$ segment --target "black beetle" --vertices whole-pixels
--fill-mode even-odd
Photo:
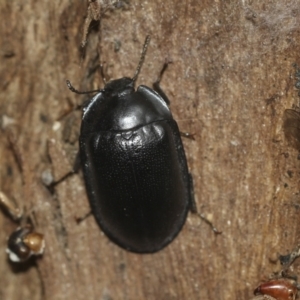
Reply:
[[[151,37],[147,36],[139,64],[133,78],[124,77],[107,83],[103,89],[89,92],[79,92],[67,81],[70,90],[77,93],[98,92],[84,107],[79,141],[80,145],[80,155],[87,192],[93,213],[99,225],[109,238],[121,247],[133,252],[142,253],[152,253],[158,251],[167,245],[177,236],[184,224],[189,210],[194,208],[192,179],[188,169],[186,158],[177,123],[173,118],[168,105],[168,100],[164,94],[142,85],[135,91],[134,86],[142,64]],[[155,87],[159,87],[158,80]]]

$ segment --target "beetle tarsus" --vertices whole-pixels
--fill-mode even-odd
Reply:
[[[209,225],[215,234],[222,234],[222,231],[220,231],[215,227],[214,227],[213,223],[206,218],[202,213],[198,213],[199,217]]]
[[[195,134],[194,133],[184,132],[180,132],[180,135],[183,137],[193,140],[195,140]]]
[[[75,217],[75,220],[77,224],[79,224],[86,219],[92,215],[92,211],[89,211],[87,214],[82,217]]]

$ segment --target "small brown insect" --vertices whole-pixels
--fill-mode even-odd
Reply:
[[[33,227],[29,225],[25,225],[27,226],[17,228],[9,237],[6,251],[9,255],[9,259],[14,262],[22,262],[28,260],[32,256],[42,255],[44,251],[45,245],[44,237],[41,233],[34,232]]]
[[[0,191],[0,205],[5,208],[10,215],[14,221],[18,222],[21,226],[17,228],[14,232],[12,232],[8,239],[6,252],[8,253],[9,259],[13,262],[22,262],[28,260],[31,256],[35,256],[43,254],[45,246],[45,243],[43,234],[34,231],[34,227],[30,224],[28,219],[11,199],[7,195]]]
[[[291,300],[295,300],[296,298],[298,289],[295,281],[291,279],[285,278],[281,278],[279,279],[273,279],[261,284],[255,289],[254,293],[256,296],[259,295],[266,297],[272,297],[270,298],[262,298],[260,299]]]
[[[25,208],[25,205],[20,205],[22,209],[20,209],[19,205],[4,193],[5,192],[0,191],[0,205],[11,217],[19,226],[14,232],[10,234],[8,240],[6,252],[7,252],[10,260],[14,262],[22,262],[27,260],[32,256],[40,255],[44,253],[45,243],[43,234],[36,232],[34,229],[35,222],[33,217],[32,210],[27,211]],[[9,143],[14,154],[17,160],[19,167],[23,172],[24,169],[24,161],[23,156],[19,148],[15,139],[12,131],[9,131],[9,134],[7,135]],[[30,198],[28,196],[23,198]]]

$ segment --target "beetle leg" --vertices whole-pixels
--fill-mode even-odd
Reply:
[[[75,160],[73,164],[73,166],[71,170],[56,181],[53,181],[48,187],[54,188],[54,186],[55,186],[67,179],[69,177],[79,172],[80,168],[81,161],[80,160],[80,155],[79,150],[76,155]]]
[[[109,78],[107,78],[107,74],[106,71],[108,70],[104,70],[104,63],[101,63],[100,66],[100,73],[104,84],[106,85],[109,80]]]
[[[90,211],[82,217],[75,217],[76,223],[79,224],[80,223],[92,215],[92,211]]]
[[[76,155],[75,160],[73,166],[73,170],[72,174],[70,171],[69,175],[76,173],[78,173],[81,167],[81,165],[80,152],[78,151]],[[92,215],[92,211],[87,212],[84,216],[80,217],[75,217],[76,223],[78,224],[80,223]]]
[[[47,172],[51,174],[42,175],[42,179],[43,183],[49,190],[52,195],[55,190],[54,190],[56,186],[71,176],[79,172],[80,168],[80,158],[79,151],[77,151],[75,158],[73,163],[70,163],[66,156],[65,152],[64,152],[60,143],[57,143],[55,139],[48,139],[48,151],[49,155],[52,160],[60,159],[64,161],[63,167],[62,167],[55,171],[56,170],[51,171],[47,170]],[[43,180],[45,176],[47,180]],[[50,177],[49,180],[47,177]]]
[[[181,132],[180,130],[180,135],[183,137],[193,140],[195,140],[194,136],[196,135],[194,134],[192,134],[188,132]]]
[[[166,95],[163,90],[160,86],[160,83],[162,79],[162,77],[168,66],[168,65],[173,62],[171,61],[170,60],[165,62],[161,70],[157,79],[153,84],[153,88],[162,98],[168,106],[170,105],[170,101]],[[188,132],[180,132],[181,137],[185,137],[190,139],[195,140],[194,136],[195,135]]]
[[[198,212],[194,196],[194,194],[193,179],[191,174],[189,172],[189,182],[190,200],[190,209],[193,214],[196,214],[204,221],[209,225],[215,234],[221,234],[222,232],[223,231],[219,231],[216,227],[215,228],[212,222],[206,218],[203,214]]]
[[[52,182],[51,183],[47,185],[44,183],[49,190],[53,195],[54,191],[55,186],[56,186],[67,179],[69,177],[73,175],[79,171],[77,170],[76,172],[74,169],[70,171],[57,180]]]
[[[192,175],[189,173],[188,172],[189,180],[189,184],[190,200],[190,209],[192,213],[197,213],[197,209],[195,200],[194,195],[194,188]]]
[[[170,102],[168,98],[160,86],[160,83],[162,79],[162,77],[169,64],[173,62],[170,61],[166,61],[163,66],[156,81],[153,84],[153,88],[163,99],[168,106],[170,105]]]
[[[73,173],[78,173],[80,169],[81,165],[80,152],[78,151],[76,155],[75,160],[73,166]]]
[[[222,234],[222,231],[220,231],[215,227],[214,227],[213,223],[206,218],[202,213],[197,213],[199,217],[209,225],[215,234]]]

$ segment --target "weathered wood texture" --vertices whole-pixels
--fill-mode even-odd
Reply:
[[[31,0],[15,1],[1,0],[0,5],[0,88],[0,113],[2,121],[0,140],[0,189],[28,207],[33,207],[38,229],[45,234],[47,249],[42,259],[37,260],[37,266],[16,267],[8,262],[5,254],[6,238],[17,225],[4,214],[0,214],[0,299],[65,299],[162,300],[173,299],[250,299],[253,290],[263,277],[278,269],[278,265],[271,262],[278,253],[285,254],[299,243],[299,162],[296,150],[289,147],[283,136],[282,119],[284,109],[298,103],[299,98],[295,89],[292,63],[299,62],[300,1],[176,1],[172,0],[128,1],[126,6],[106,13],[100,24],[92,23],[84,57],[79,49],[88,1],[35,1]],[[84,216],[89,210],[82,174],[72,176],[57,186],[52,195],[42,183],[40,174],[49,168],[57,179],[70,169],[77,147],[77,138],[80,122],[80,111],[68,113],[88,97],[71,94],[64,81],[68,78],[79,89],[85,90],[102,86],[98,68],[99,62],[106,62],[107,72],[111,78],[132,76],[137,64],[144,39],[148,33],[152,36],[145,63],[137,83],[152,86],[165,59],[173,61],[163,79],[162,86],[171,100],[171,109],[182,130],[196,133],[196,141],[184,140],[189,166],[194,178],[198,209],[210,217],[223,234],[216,236],[209,227],[195,216],[189,215],[186,225],[176,240],[164,250],[152,255],[140,255],[126,252],[108,240],[99,229],[92,216],[78,225],[74,218]],[[22,173],[7,140],[8,135],[15,136],[24,161]]]

